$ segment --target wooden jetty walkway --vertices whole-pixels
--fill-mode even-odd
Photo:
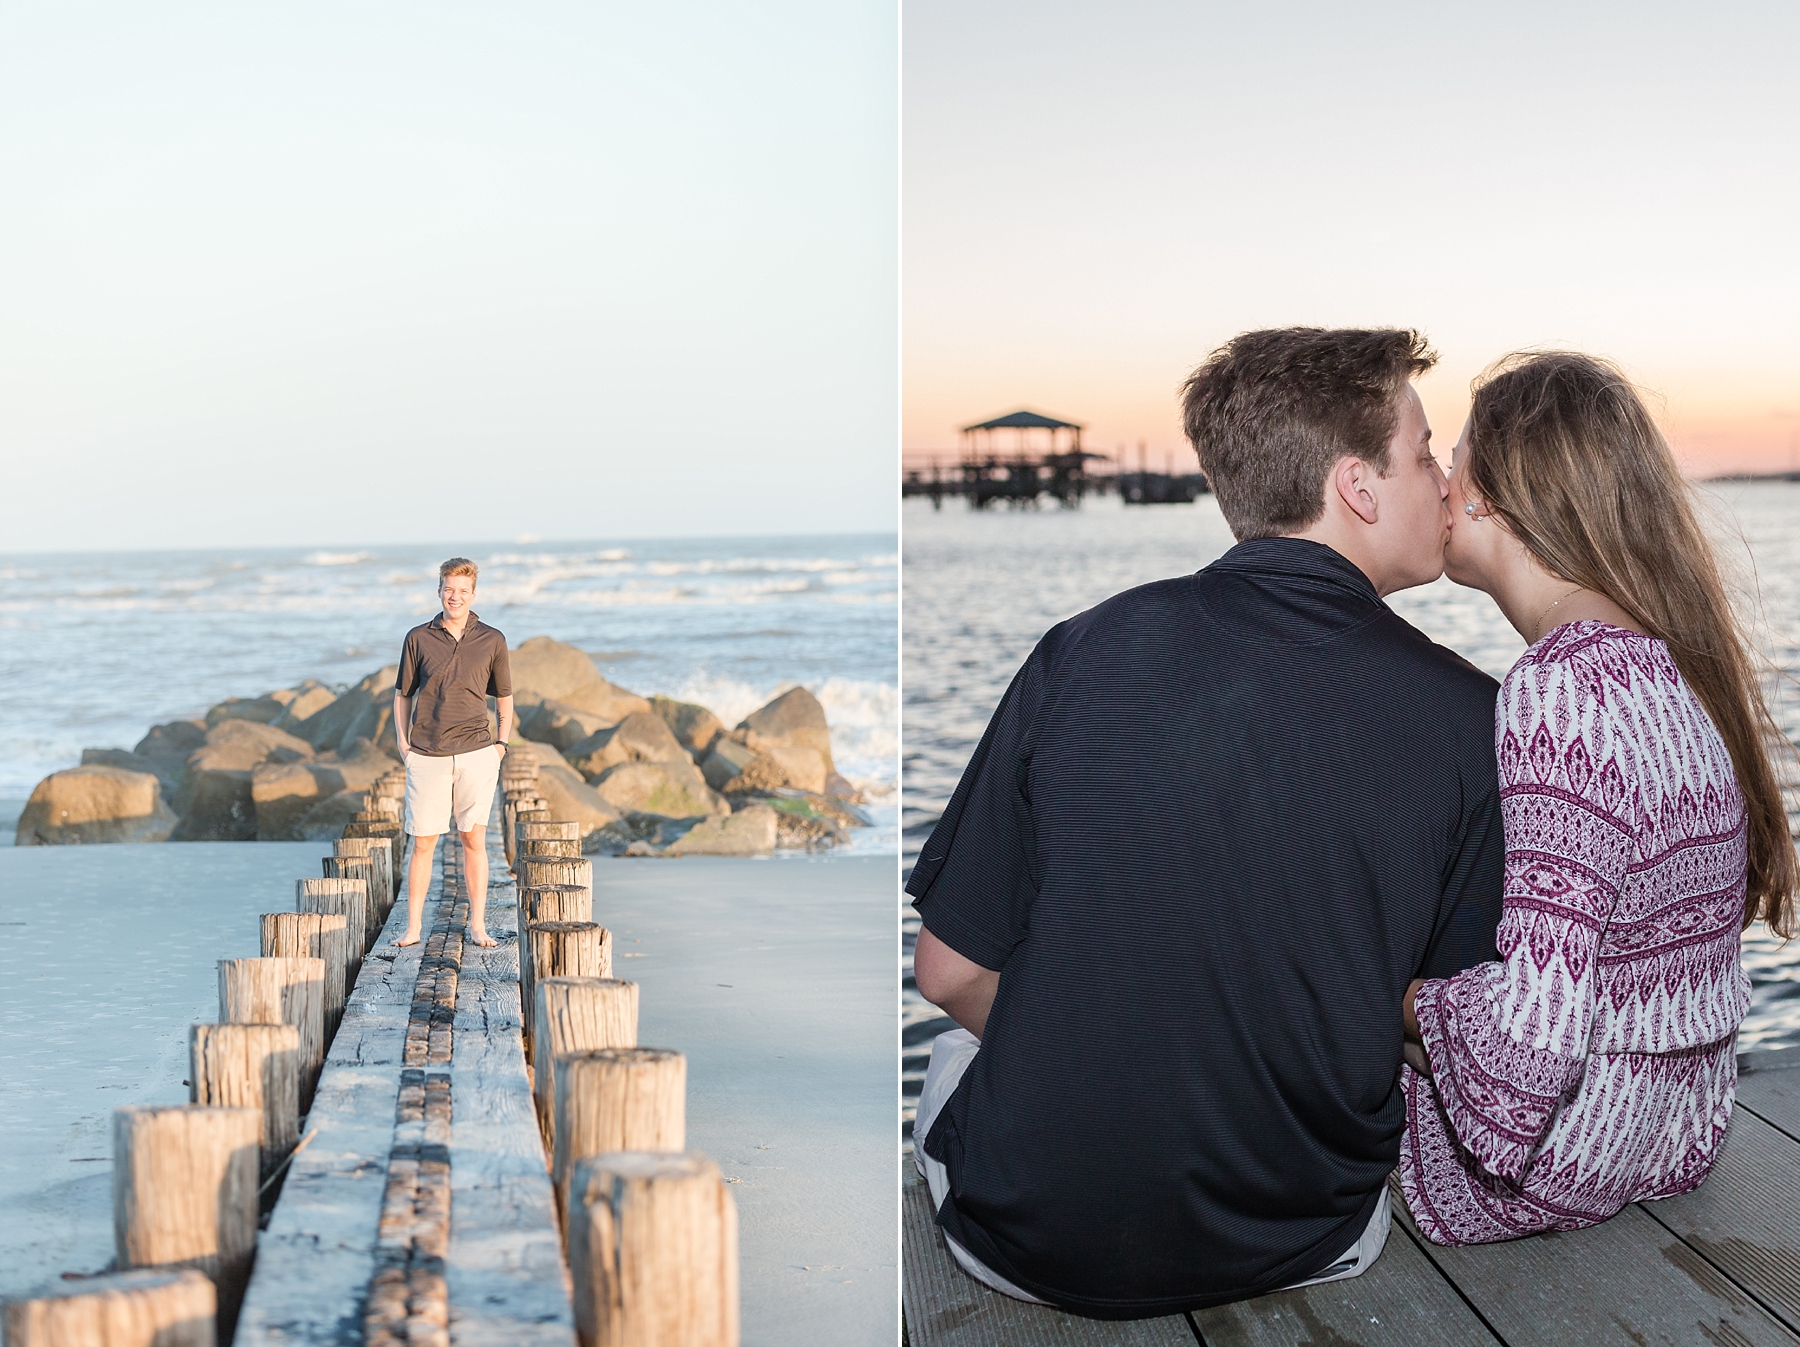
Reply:
[[[1129,1323],[1104,1323],[1014,1301],[973,1282],[952,1262],[934,1225],[924,1185],[908,1163],[903,1203],[904,1312],[908,1347],[1303,1347],[1564,1347],[1579,1344],[1757,1347],[1800,1344],[1800,1050],[1744,1054],[1737,1104],[1723,1152],[1709,1180],[1692,1195],[1631,1206],[1598,1228],[1484,1246],[1442,1249],[1418,1236],[1396,1191],[1394,1227],[1381,1258],[1363,1277],[1183,1315]]]
[[[451,837],[434,857],[424,940],[402,951],[390,943],[405,925],[399,769],[381,780],[315,877],[296,881],[294,911],[263,914],[260,956],[219,960],[219,1021],[192,1026],[190,1104],[124,1107],[114,1113],[114,1260],[111,1271],[6,1301],[0,1311],[7,1347],[212,1347],[226,1343],[462,1347],[508,1344],[608,1347],[656,1343],[738,1347],[737,1206],[716,1164],[685,1148],[686,1058],[677,1050],[638,1046],[638,986],[611,976],[612,933],[594,921],[592,864],[581,856],[580,826],[553,818],[528,763],[507,769],[499,829],[488,832],[488,928],[500,942],[484,950],[464,940],[469,908],[461,849]]]

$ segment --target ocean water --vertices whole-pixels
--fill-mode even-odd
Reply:
[[[436,612],[436,565],[459,551],[481,566],[475,610],[514,644],[543,633],[587,649],[612,681],[643,695],[659,693],[707,705],[729,726],[794,683],[808,686],[824,704],[840,771],[869,790],[877,827],[852,833],[857,853],[894,851],[897,812],[897,540],[892,534],[801,537],[647,540],[308,549],[226,550],[0,556],[0,828],[6,842],[32,785],[50,771],[77,763],[83,747],[132,747],[152,724],[198,713],[229,696],[253,696],[309,678],[346,685],[397,659],[404,632]]]
[[[903,509],[903,869],[910,868],[1018,666],[1049,627],[1125,588],[1200,569],[1234,543],[1211,496],[1190,505],[1126,508],[1112,497],[1088,501],[1079,511],[972,512],[953,500],[938,513],[924,500],[907,501]],[[1727,559],[1747,594],[1760,592],[1761,638],[1786,679],[1776,680],[1777,713],[1789,737],[1800,744],[1800,700],[1792,678],[1800,669],[1800,485],[1721,483],[1709,487],[1704,498]],[[1486,595],[1442,581],[1390,597],[1389,604],[1416,626],[1497,677],[1504,676],[1525,645]],[[1759,928],[1745,935],[1743,959],[1755,985],[1753,1007],[1740,1035],[1741,1048],[1800,1046],[1800,940],[1784,947]],[[907,1137],[932,1037],[953,1025],[917,994],[910,968],[919,922],[903,896],[903,1114]]]

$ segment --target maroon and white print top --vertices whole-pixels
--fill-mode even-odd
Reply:
[[[1726,746],[1661,641],[1594,621],[1559,626],[1527,651],[1501,686],[1496,729],[1507,856],[1503,915],[1496,936],[1500,959],[1422,986],[1415,1003],[1432,1079],[1402,1068],[1407,1113],[1398,1171],[1407,1204],[1425,1237],[1442,1244],[1489,1243],[1548,1229],[1573,1230],[1606,1220],[1629,1202],[1684,1194],[1704,1181],[1723,1141],[1736,1090],[1735,1034],[1751,995],[1738,958],[1747,865],[1745,809]]]

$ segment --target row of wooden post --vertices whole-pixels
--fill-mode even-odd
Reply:
[[[580,824],[557,819],[538,792],[535,767],[508,768],[503,778],[502,841],[518,882],[521,939],[519,948],[523,1031],[536,1106],[571,1275],[577,1332],[583,1347],[737,1347],[739,1337],[736,1207],[714,1162],[685,1148],[686,1060],[681,1052],[637,1045],[639,986],[614,977],[611,932],[594,920],[592,864],[581,857]]]
[[[261,1203],[301,1144],[300,1121],[310,1110],[326,1054],[363,961],[395,902],[404,835],[400,822],[405,774],[397,768],[377,782],[316,877],[298,880],[295,911],[261,915],[259,957],[219,961],[219,1020],[190,1028],[190,1103],[182,1106],[134,1106],[115,1110],[113,1131],[114,1271],[73,1281],[45,1295],[8,1301],[0,1313],[6,1347],[212,1347],[230,1342],[253,1260]]]

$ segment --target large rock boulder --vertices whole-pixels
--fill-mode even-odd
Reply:
[[[257,840],[266,841],[308,840],[303,827],[313,808],[327,799],[344,793],[358,800],[393,766],[396,760],[365,739],[357,739],[346,753],[329,753],[307,760],[262,763],[253,769],[251,792],[255,811]]]
[[[347,790],[330,796],[312,805],[294,826],[298,840],[318,842],[334,841],[342,837],[346,828],[353,820],[353,816],[364,809],[364,792]]]
[[[690,761],[680,763],[658,762],[628,762],[608,769],[594,784],[594,789],[620,812],[644,813],[676,818],[700,816],[727,812],[728,807],[708,788],[703,777]]]
[[[520,708],[518,712],[518,732],[525,738],[550,745],[560,752],[566,752],[589,737],[618,723],[604,714],[552,699]]]
[[[779,826],[778,812],[766,805],[757,804],[730,815],[705,818],[660,853],[670,856],[698,855],[752,856],[769,854],[775,849]]]
[[[763,749],[724,789],[730,792],[772,791],[784,788],[791,788],[812,793],[824,793],[829,769],[825,760],[814,748],[800,745],[772,745]]]
[[[287,703],[273,694],[258,698],[231,698],[210,708],[206,715],[206,725],[210,729],[227,720],[240,719],[263,724],[272,723],[284,714]]]
[[[157,765],[153,760],[129,750],[113,748],[83,748],[80,766],[109,766],[135,772],[144,772],[158,776]]]
[[[748,746],[761,752],[771,748],[793,746],[810,748],[819,753],[828,772],[834,772],[828,725],[822,706],[814,696],[803,687],[796,687],[774,699],[741,722],[733,736]]]
[[[256,807],[253,792],[253,773],[263,763],[282,764],[300,762],[315,756],[309,743],[267,724],[227,718],[208,731],[205,744],[189,757],[178,808],[181,820],[173,835],[173,841],[248,841],[257,837]]]
[[[593,782],[611,768],[627,762],[664,762],[692,767],[692,759],[662,718],[648,712],[635,712],[614,726],[599,730],[565,750],[565,756],[587,781]]]
[[[706,781],[714,790],[727,791],[736,779],[758,756],[756,751],[731,739],[720,739],[703,762],[702,768]]]
[[[650,702],[609,682],[600,674],[591,657],[576,647],[545,636],[532,637],[510,652],[509,658],[516,706],[524,706],[553,700],[602,716],[604,724],[616,724],[633,712],[650,710]]]
[[[697,763],[703,761],[715,743],[725,731],[724,725],[710,710],[697,704],[687,703],[660,696],[650,698],[653,713],[664,722],[675,738]]]
[[[294,688],[271,694],[275,699],[284,700],[284,713],[273,722],[278,728],[292,731],[294,727],[315,715],[336,700],[337,695],[331,688],[317,680],[309,679]]]
[[[97,764],[68,769],[51,774],[36,786],[17,825],[15,844],[20,846],[131,842],[162,842],[168,840],[177,820],[164,799],[157,775]]]
[[[361,736],[386,747],[393,746],[392,715],[393,690],[399,666],[387,666],[366,677],[307,717],[290,722],[283,727],[321,751],[338,750]]]
[[[162,783],[164,796],[173,806],[178,798],[180,787],[186,775],[186,760],[206,742],[207,727],[198,720],[179,720],[154,726],[135,747],[133,754],[153,764],[151,769]]]

